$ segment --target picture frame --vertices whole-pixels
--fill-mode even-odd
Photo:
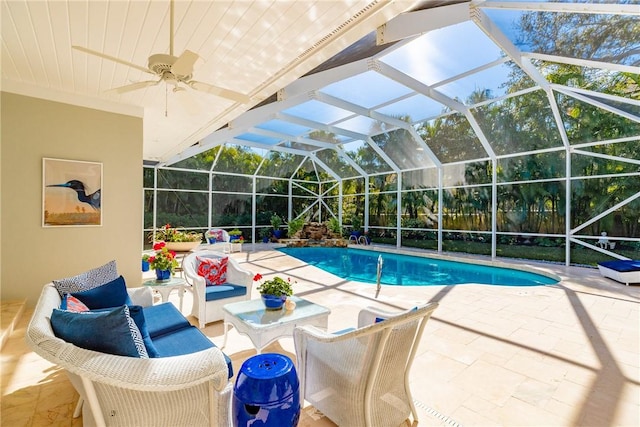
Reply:
[[[42,227],[67,227],[90,226],[102,226],[102,209],[101,196],[103,180],[103,165],[99,162],[82,161],[51,158],[43,158],[43,172]]]

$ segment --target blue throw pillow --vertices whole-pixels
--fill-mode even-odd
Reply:
[[[125,281],[121,274],[119,277],[112,281],[105,284],[85,291],[72,293],[71,295],[77,298],[92,310],[96,309],[109,308],[125,305],[132,305],[132,301],[131,301],[127,291]]]
[[[130,305],[129,308],[130,314],[139,330],[141,334],[145,347],[150,358],[155,358],[159,357],[159,354],[151,339],[148,329],[146,325],[146,321],[142,307],[138,305]]]
[[[51,316],[51,324],[54,334],[65,341],[82,348],[104,353],[124,356],[148,358],[148,355],[140,331],[131,317],[128,306],[124,305],[108,311],[73,312],[54,309]]]
[[[135,323],[139,331],[145,346],[147,353],[150,358],[154,358],[161,357],[153,342],[146,324],[146,318],[142,306],[136,305],[129,305],[128,307],[130,316]],[[107,308],[105,309],[98,309],[92,311],[94,312],[102,312],[111,311],[113,308]]]

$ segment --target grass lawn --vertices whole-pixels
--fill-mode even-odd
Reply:
[[[496,254],[500,257],[526,259],[564,263],[565,257],[565,247],[547,247],[532,245],[512,245],[498,244]],[[491,255],[491,244],[459,240],[444,240],[443,245],[443,250],[449,252],[460,252],[483,255]],[[571,265],[578,265],[597,266],[597,262],[608,261],[614,258],[586,248],[571,248]],[[403,239],[402,244],[407,247],[412,247],[424,249],[437,250],[437,240],[417,240]],[[616,253],[632,259],[640,258],[638,251],[630,250],[616,250]],[[379,243],[395,245],[395,238],[381,238],[377,237],[373,239],[374,243]]]

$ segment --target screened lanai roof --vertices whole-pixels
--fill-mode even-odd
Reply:
[[[452,164],[492,160],[533,153],[578,151],[589,153],[597,143],[637,144],[640,136],[640,3],[632,0],[619,3],[482,1],[478,2],[426,2],[412,11],[397,17],[260,104],[170,160],[165,164],[186,165],[185,159],[219,146],[240,147],[268,157],[273,151],[291,154],[299,166],[309,161],[335,179],[446,166]],[[614,116],[623,124],[618,138],[605,140],[596,133],[572,132],[589,119],[588,110]],[[297,167],[264,169],[257,162],[254,175],[290,178]],[[558,63],[575,67],[575,78],[559,77],[554,73]],[[214,155],[209,165],[214,171],[228,172]]]

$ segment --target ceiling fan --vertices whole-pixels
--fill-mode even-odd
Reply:
[[[110,60],[136,69],[157,76],[158,80],[141,81],[109,90],[120,94],[135,90],[157,85],[163,81],[174,86],[172,91],[177,92],[185,90],[182,85],[187,86],[195,90],[204,92],[229,99],[241,103],[249,103],[250,98],[245,94],[206,83],[197,81],[192,79],[194,65],[199,56],[194,52],[186,50],[178,57],[173,55],[174,21],[174,0],[170,0],[170,33],[169,37],[170,45],[169,54],[153,54],[148,59],[148,68],[80,46],[72,46],[72,48],[86,53]]]

